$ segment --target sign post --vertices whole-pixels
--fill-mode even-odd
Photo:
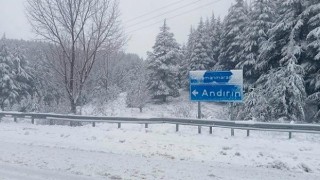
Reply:
[[[229,71],[190,71],[189,75],[190,85],[190,97],[191,101],[198,102],[198,118],[201,119],[201,110],[200,103],[201,101],[214,102],[227,102],[231,103],[238,102],[243,102],[243,70],[231,70]]]
[[[201,103],[202,102],[198,101],[198,119],[201,119]],[[201,134],[201,126],[198,126],[198,133]]]
[[[198,119],[201,119],[201,104],[199,100],[198,103]]]

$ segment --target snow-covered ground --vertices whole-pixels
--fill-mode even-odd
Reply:
[[[116,124],[105,124],[99,123],[94,127],[87,125],[79,127],[39,125],[32,125],[29,120],[21,120],[17,123],[13,123],[13,119],[7,118],[0,122],[0,180],[7,179],[31,180],[46,179],[181,179],[224,179],[228,180],[255,179],[265,180],[270,179],[308,179],[312,180],[320,179],[320,135],[308,134],[293,134],[293,139],[289,140],[287,133],[251,131],[250,137],[246,137],[246,132],[239,130],[235,130],[235,136],[231,138],[229,129],[221,129],[215,128],[213,134],[208,133],[208,128],[203,128],[202,134],[197,134],[197,127],[180,126],[180,132],[175,132],[175,125],[154,124],[145,129],[144,125],[132,124],[122,124],[122,128],[118,129]],[[137,109],[130,109],[125,107],[125,94],[121,94],[118,100],[109,103],[99,109],[100,114],[119,116],[166,117],[173,116],[192,117],[196,115],[196,104],[188,103],[187,95],[174,99],[169,103],[162,105],[154,105],[148,104],[143,113],[139,113]],[[225,106],[207,103],[202,105],[206,118],[221,118],[225,116]],[[84,114],[96,114],[92,105],[83,108]]]
[[[236,131],[236,137],[231,137],[228,129],[214,129],[214,133],[210,135],[205,131],[201,134],[197,134],[197,127],[182,126],[179,132],[175,132],[175,127],[171,125],[152,125],[146,130],[143,125],[135,125],[123,124],[122,129],[117,129],[117,124],[97,124],[97,127],[86,126],[78,127],[33,125],[26,123],[13,123],[8,119],[0,124],[0,179],[109,179],[263,179],[320,179],[320,135],[311,135],[295,134],[293,139],[287,140],[287,134],[270,132],[252,132],[250,137],[245,137],[245,132]]]
[[[197,108],[198,108],[197,102],[191,102],[189,99],[189,92],[181,91],[181,96],[177,98],[169,98],[168,102],[163,104],[148,103],[141,114],[138,108],[127,108],[126,101],[126,93],[121,93],[117,100],[106,103],[102,106],[98,106],[94,104],[88,105],[82,108],[82,114],[91,115],[121,116],[136,117],[171,117],[192,118],[196,118],[198,112]],[[226,104],[210,103],[205,102],[201,103],[201,107],[203,118],[210,119],[227,119],[227,108]]]

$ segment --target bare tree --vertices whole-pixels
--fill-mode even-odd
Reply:
[[[76,114],[76,107],[87,79],[100,51],[106,51],[107,49],[120,48],[123,44],[125,39],[121,30],[119,18],[118,0],[27,0],[27,12],[28,18],[36,34],[48,41],[53,46],[51,53],[55,55],[50,62],[51,66],[61,78],[61,81],[64,85],[71,104],[71,111]]]

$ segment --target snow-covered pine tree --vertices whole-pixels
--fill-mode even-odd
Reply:
[[[303,11],[303,6],[302,1],[298,0],[285,0],[287,1],[277,4],[279,16],[274,27],[269,31],[270,37],[267,43],[263,45],[261,54],[260,55],[257,68],[265,72],[269,70],[269,72],[261,76],[256,85],[263,90],[272,109],[272,113],[275,119],[285,117],[291,120],[304,121],[305,119],[305,115],[304,110],[306,95],[303,77],[304,77],[304,69],[298,64],[305,56],[304,52],[302,49],[304,29],[304,24],[299,17]]]
[[[234,69],[237,64],[241,61],[241,54],[239,53],[241,50],[241,45],[243,40],[242,35],[247,22],[247,10],[245,4],[243,0],[236,0],[236,4],[232,6],[229,10],[229,12],[224,21],[222,37],[221,36],[220,49],[219,62],[215,65],[215,69],[223,70],[227,70]]]
[[[242,50],[241,53],[242,57],[240,62],[236,66],[236,68],[243,68],[244,72],[245,85],[246,89],[250,89],[262,73],[255,68],[262,44],[267,41],[269,37],[268,32],[273,25],[274,17],[274,1],[270,0],[254,0],[252,3],[252,7],[249,13],[249,20],[248,25],[244,28],[244,32],[242,37],[244,42],[240,45]]]
[[[209,56],[211,60],[209,61],[211,61],[209,65],[209,68],[212,69],[212,68],[215,63],[213,60],[213,53],[211,45],[211,28],[212,30],[211,23],[211,18],[210,21],[208,17],[207,17],[204,24],[205,28],[204,26],[204,31],[205,37],[207,37],[206,41],[207,47],[207,53]]]
[[[301,43],[301,34],[296,34],[292,31],[301,31],[302,24],[299,20],[299,17],[303,11],[303,6],[301,0],[286,0],[284,1],[275,1],[276,5],[276,10],[277,14],[276,15],[277,19],[275,20],[274,25],[269,31],[269,37],[268,41],[264,42],[261,48],[261,52],[259,56],[258,61],[256,66],[258,70],[265,73],[272,68],[276,68],[286,63],[280,60],[286,55],[282,54],[286,52],[289,46],[290,38],[289,40],[291,34],[296,36],[292,39],[296,42],[294,46],[296,47],[299,52],[304,52],[300,49],[303,47],[298,45]],[[301,57],[298,60],[300,63]]]
[[[212,67],[209,67],[212,69],[214,65],[218,62],[218,59],[220,51],[219,46],[221,38],[222,32],[222,26],[221,21],[219,16],[217,20],[214,15],[213,13],[210,22],[209,34],[210,46],[212,63]]]
[[[307,58],[303,59],[302,66],[304,67],[306,74],[305,78],[306,86],[306,90],[309,96],[307,100],[308,104],[316,108],[315,112],[310,112],[310,121],[320,121],[320,2],[317,0],[308,0],[305,5],[307,6],[302,15],[301,18],[306,21],[308,31],[306,39],[306,44]],[[312,107],[309,106],[308,109]]]
[[[309,6],[307,2],[312,2],[310,1],[289,0],[287,1],[276,1],[278,16],[275,26],[269,31],[270,38],[262,47],[262,52],[259,58],[258,68],[264,73],[257,82],[256,84],[263,92],[264,96],[266,96],[272,112],[274,119],[285,117],[292,120],[303,121],[306,119],[306,114],[304,109],[306,97],[306,93],[303,79],[304,75],[304,71],[300,63],[303,62],[303,68],[308,69],[304,62],[309,61],[306,41],[308,33],[311,28],[307,26],[309,18],[304,15]],[[319,96],[314,94],[308,98],[307,102],[314,103]],[[316,10],[314,14],[319,14]],[[265,72],[269,70],[266,74]]]
[[[11,108],[14,103],[21,102],[22,98],[26,101],[35,90],[35,86],[27,60],[24,54],[26,54],[22,50],[23,45],[18,43],[14,43],[12,44],[11,40],[7,40],[5,37],[0,40],[0,60],[1,68],[0,73],[1,73],[0,77],[1,81],[0,85],[1,97],[0,103],[3,110],[5,106]]]
[[[153,47],[153,52],[149,52],[147,60],[148,62],[147,68],[149,71],[148,88],[150,91],[152,98],[161,99],[166,102],[168,96],[178,96],[179,94],[178,88],[177,71],[177,62],[181,55],[181,53],[179,45],[176,41],[173,33],[169,32],[169,28],[165,20],[163,25],[160,29],[160,33],[157,35],[155,44]]]
[[[188,75],[188,68],[187,51],[187,47],[184,43],[181,48],[181,56],[179,60],[178,67],[178,82],[179,88],[186,88],[189,80]]]
[[[289,59],[287,65],[279,68],[273,69],[267,74],[262,75],[257,82],[260,86],[259,87],[262,91],[262,95],[266,98],[272,115],[274,120],[281,118],[285,118],[288,120],[301,121],[305,121],[305,114],[304,110],[306,95],[303,78],[302,76],[303,72],[303,68],[295,63],[295,58],[293,54],[292,54],[285,57]]]
[[[189,59],[190,59],[192,50],[195,44],[196,36],[195,38],[196,32],[198,30],[194,29],[191,25],[190,29],[190,33],[189,34],[187,43],[186,48],[186,58]]]
[[[2,44],[0,48],[0,107],[3,111],[6,106],[11,106],[15,102],[19,95],[19,90],[17,86],[16,87],[15,76],[13,66],[14,66],[13,62],[13,58],[14,58],[10,52],[9,52],[7,47],[4,42],[0,43]],[[4,41],[4,39],[0,40]]]
[[[207,29],[202,19],[202,17],[198,26],[197,30],[194,35],[194,43],[191,49],[191,52],[189,62],[189,69],[192,70],[209,70],[212,65],[213,62],[210,56],[210,44],[209,37],[207,31]]]
[[[181,65],[181,85],[184,89],[189,89],[189,74],[190,68],[189,66],[191,54],[193,47],[195,43],[195,34],[196,30],[191,26],[189,35],[188,39],[187,44],[186,46],[182,48],[182,53],[183,57],[181,58],[184,58]]]
[[[262,94],[263,90],[260,88],[251,88],[249,92],[245,94],[244,102],[242,106],[237,106],[238,110],[237,111],[237,119],[248,120],[268,121],[272,120],[271,112],[271,108],[264,94]]]
[[[14,50],[13,57],[13,65],[14,65],[13,69],[14,69],[16,85],[19,90],[19,97],[17,100],[19,101],[24,98],[27,98],[28,95],[33,95],[33,94],[35,91],[35,83],[34,78],[31,74],[31,71],[28,65],[28,61],[27,61],[25,56],[21,49],[18,47]]]

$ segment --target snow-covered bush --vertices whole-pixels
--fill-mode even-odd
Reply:
[[[255,88],[250,91],[251,92],[246,93],[244,98],[244,102],[243,104],[239,104],[236,108],[237,110],[237,114],[236,119],[239,120],[251,120],[266,121],[270,121],[271,119],[271,108],[265,97],[263,96],[262,91],[260,88]]]
[[[127,94],[126,101],[127,106],[131,108],[139,108],[139,109],[141,113],[143,109],[146,104],[150,99],[150,94],[148,90],[147,83],[147,79],[146,68],[145,70],[144,66],[140,66],[138,67],[137,68],[139,73],[137,74],[136,79],[135,79],[130,83],[130,87]]]
[[[306,120],[309,122],[319,122],[320,120],[320,92],[317,92],[309,96],[308,97],[306,101],[306,105],[305,109],[306,113]]]
[[[194,118],[192,113],[192,105],[189,103],[182,103],[182,104],[175,106],[173,106],[173,111],[174,117],[187,118]]]

